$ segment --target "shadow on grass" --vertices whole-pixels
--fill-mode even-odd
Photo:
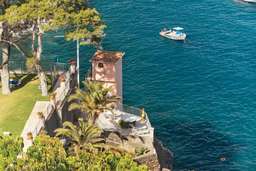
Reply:
[[[20,80],[21,82],[22,83],[18,86],[12,88],[11,90],[14,91],[19,89],[23,87],[31,81],[32,81],[36,79],[36,74],[27,74],[25,75],[14,75],[14,79],[16,80]]]
[[[157,129],[157,134],[164,144],[168,144],[169,148],[171,146],[174,153],[174,170],[233,170],[237,170],[233,160],[235,155],[239,150],[241,146],[240,144],[237,144],[231,141],[228,135],[219,132],[210,122],[204,121],[185,121],[180,122],[175,121],[162,124],[161,128]]]
[[[35,80],[38,79],[37,74],[33,74],[32,73],[24,75],[17,74],[13,74],[13,78],[12,76],[13,79],[21,82],[22,83],[18,86],[11,88],[12,92],[13,91],[17,90],[23,87],[30,82]],[[52,82],[52,78],[51,77],[47,75],[47,80],[48,90],[50,94],[53,90]]]

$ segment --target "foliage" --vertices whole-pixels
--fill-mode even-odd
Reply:
[[[150,150],[148,148],[144,147],[138,147],[140,148],[135,148],[135,152],[136,156],[144,155],[145,154],[149,152]]]
[[[36,138],[33,145],[30,147],[26,153],[19,157],[18,156],[17,162],[12,163],[12,165],[7,166],[7,170],[14,171],[46,171],[50,170],[51,171],[64,171],[69,169],[67,169],[66,158],[67,156],[62,144],[57,138],[53,138],[49,136],[42,134]]]
[[[147,169],[148,168],[144,165],[142,165],[138,166],[138,164],[132,160],[130,156],[124,155],[126,156],[121,157],[116,167],[116,170],[125,171],[146,171]]]
[[[32,33],[32,49],[34,56],[37,61],[35,66],[32,61],[29,61],[30,66],[34,66],[38,73],[43,97],[48,95],[47,88],[47,84],[46,77],[40,62],[43,49],[43,34],[46,32],[53,31],[64,30],[65,36],[67,40],[89,40],[87,44],[94,44],[98,46],[99,42],[104,34],[103,33],[105,26],[101,19],[100,15],[96,9],[88,8],[87,1],[77,0],[68,1],[66,0],[28,0],[20,5],[13,5],[6,9],[4,15],[0,16],[0,22],[8,23],[8,25],[16,29],[23,34],[25,31],[27,34]],[[19,36],[24,38],[24,34]],[[35,38],[37,34],[37,44]],[[35,49],[36,44],[38,48]]]
[[[99,37],[103,36],[103,31],[105,27],[105,26],[101,20],[101,18],[98,12],[94,9],[85,9],[87,10],[82,10],[78,13],[74,13],[68,16],[68,26],[67,28],[68,32],[66,32],[66,36],[67,40],[78,40],[82,39],[101,38]]]
[[[5,0],[0,0],[0,7],[3,8],[7,8],[11,5],[17,3],[15,4],[19,4],[23,2],[23,0],[15,0],[11,1]]]
[[[36,59],[32,56],[31,57],[27,57],[26,60],[26,66],[29,71],[33,70],[35,67],[36,63]]]
[[[100,143],[101,141],[102,143],[102,139],[100,138],[101,130],[90,123],[84,122],[83,119],[80,118],[78,123],[79,125],[77,126],[73,124],[70,122],[66,122],[63,124],[63,128],[60,128],[56,129],[56,136],[59,137],[65,137],[70,139],[72,143],[72,151],[77,154],[79,151],[84,150],[88,150],[95,145]]]
[[[23,56],[25,55],[24,51],[17,45],[17,41],[21,39],[19,37],[16,33],[16,27],[11,27],[8,23],[3,21],[4,20],[0,20],[0,41],[2,49],[2,64],[0,65],[1,71],[2,95],[9,95],[11,92],[10,83],[9,85],[10,76],[8,64],[10,58],[10,54],[11,46],[17,47],[15,48],[19,51],[20,51]],[[6,11],[10,6],[14,4],[19,5],[25,1],[21,0],[11,0],[13,1],[7,0],[1,0],[0,3],[0,18],[2,18],[4,14],[5,16]]]
[[[110,96],[111,89],[109,88],[104,87],[103,83],[87,81],[85,84],[86,90],[84,91],[77,89],[75,94],[71,96],[70,95],[69,101],[71,101],[72,102],[70,106],[69,105],[69,110],[79,110],[83,112],[88,114],[88,118],[89,120],[94,122],[102,111],[107,110],[112,110],[111,106],[110,106],[114,100],[118,99],[114,96]]]
[[[26,165],[29,165],[31,170],[66,170],[66,153],[63,147],[63,145],[59,140],[59,139],[45,135],[40,135],[35,139],[34,144],[34,145],[29,148],[27,152],[25,157],[25,161]]]
[[[22,147],[23,143],[22,139],[14,136],[9,136],[10,135],[6,136],[1,136],[0,139],[0,170],[4,170],[4,168],[6,168],[15,161],[16,161],[17,157],[17,156],[21,151],[22,153]]]
[[[112,153],[108,151],[103,151],[93,152],[85,150],[81,150],[75,155],[71,153],[66,153],[62,143],[58,138],[53,138],[43,134],[40,134],[35,140],[33,145],[28,149],[27,153],[17,158],[16,157],[21,151],[21,141],[14,137],[5,137],[5,144],[1,139],[1,145],[0,156],[7,156],[9,162],[4,165],[0,162],[1,170],[18,171],[71,171],[75,170],[80,171],[103,171],[101,170],[110,171],[146,171],[147,167],[143,165],[139,165],[133,161],[132,157],[128,155],[117,155]],[[5,146],[2,145],[7,145],[7,148],[4,148]]]
[[[28,26],[38,28],[34,30],[41,30],[44,32],[55,30],[63,29],[65,32],[65,37],[69,40],[91,39],[100,38],[103,36],[103,31],[105,27],[100,15],[96,9],[89,8],[86,1],[78,0],[71,1],[63,0],[57,0],[53,1],[49,0],[28,0],[27,2],[21,5],[13,5],[6,10],[6,14],[0,17],[0,21],[7,21],[11,25],[16,25],[21,22],[26,22]]]
[[[131,156],[127,155],[122,156],[120,155],[114,155],[114,154],[110,152],[105,151],[103,152],[94,154],[94,153],[85,152],[79,153],[79,155],[78,156],[74,156],[68,157],[67,161],[71,169],[72,170],[85,171],[83,170],[94,171],[142,171],[146,171],[147,167],[143,165],[139,166],[137,163],[132,160]]]

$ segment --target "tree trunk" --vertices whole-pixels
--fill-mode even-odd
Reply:
[[[38,76],[40,81],[40,85],[42,93],[42,96],[47,96],[48,94],[47,81],[45,73],[43,71],[41,66],[40,65],[42,50],[42,33],[39,32],[38,39],[38,47],[36,55],[37,60],[37,64],[35,64],[39,66],[37,66]]]
[[[5,95],[9,95],[11,93],[9,81],[10,77],[9,72],[9,67],[8,65],[10,53],[10,45],[6,43],[3,43],[2,54],[2,63],[1,76],[2,90],[2,94]]]
[[[42,41],[43,37],[42,33],[39,32],[38,37],[38,43],[37,56],[36,56],[38,61],[41,61],[42,47],[43,46],[42,43],[43,39]]]
[[[42,96],[47,96],[48,94],[47,82],[45,73],[41,71],[39,74],[40,84],[41,89],[42,93]]]
[[[32,45],[31,46],[33,54],[35,51],[35,31],[33,31],[32,34]]]

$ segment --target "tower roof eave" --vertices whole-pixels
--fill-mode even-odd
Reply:
[[[93,56],[92,59],[92,61],[101,61],[109,63],[115,63],[121,59],[122,59],[125,54],[124,52],[116,51],[105,51],[97,50]]]

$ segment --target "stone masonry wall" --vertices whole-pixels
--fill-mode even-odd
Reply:
[[[149,154],[147,155],[148,154],[141,156],[134,159],[137,163],[142,164],[144,164],[148,166],[150,171],[159,171],[160,169],[160,165],[158,161],[158,158],[156,154]]]

